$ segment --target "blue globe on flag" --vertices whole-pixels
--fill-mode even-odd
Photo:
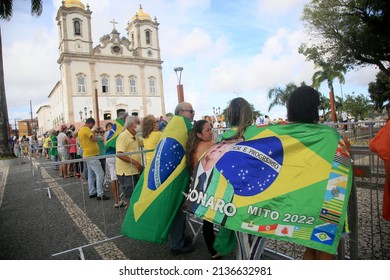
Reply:
[[[216,166],[217,170],[222,174],[233,187],[235,195],[246,196],[251,196],[256,195],[264,191],[275,181],[279,174],[283,160],[283,149],[281,141],[275,136],[253,140],[240,142],[236,144],[217,161]]]
[[[166,138],[161,140],[156,148],[156,152],[152,162],[148,176],[148,189],[155,190],[164,183],[164,182],[171,174],[181,162],[185,154],[184,148],[182,146],[178,141],[172,138]]]

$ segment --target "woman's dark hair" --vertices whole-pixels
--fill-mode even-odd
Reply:
[[[253,118],[253,113],[252,109],[250,105],[244,98],[240,97],[233,99],[230,103],[226,113],[228,122],[230,123],[231,127],[237,127],[237,132],[235,136],[231,137],[233,139],[238,139],[242,138],[246,128],[252,124]]]
[[[195,122],[193,127],[189,134],[188,140],[186,144],[186,164],[191,174],[193,171],[194,166],[193,162],[194,154],[199,144],[202,140],[197,136],[197,133],[202,133],[204,126],[208,121],[202,119]]]
[[[315,89],[309,86],[301,86],[292,92],[288,100],[287,105],[287,118],[289,122],[306,123],[318,123],[319,119],[319,115],[320,95]]]

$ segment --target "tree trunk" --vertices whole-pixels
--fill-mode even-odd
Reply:
[[[12,156],[13,154],[12,148],[10,142],[10,137],[9,122],[7,104],[5,90],[4,73],[3,64],[2,45],[1,30],[0,26],[0,157],[7,156]]]
[[[329,93],[330,97],[331,114],[332,122],[336,123],[337,122],[336,111],[335,113],[335,108],[334,93],[332,89]]]

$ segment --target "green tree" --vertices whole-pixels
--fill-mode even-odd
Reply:
[[[9,140],[10,138],[9,121],[7,104],[5,91],[4,72],[3,64],[2,45],[1,28],[0,31],[0,156],[8,156],[13,155]],[[2,0],[0,6],[0,19],[6,20],[10,20],[12,16],[13,10],[13,1],[7,0]],[[41,0],[31,0],[31,14],[33,15],[40,16],[43,9]]]
[[[314,62],[315,66],[320,69],[313,74],[312,79],[312,86],[317,90],[324,81],[326,81],[329,89],[329,96],[331,109],[332,119],[333,123],[337,121],[335,106],[334,93],[333,80],[337,78],[342,85],[345,81],[344,76],[347,71],[346,67],[339,63],[332,62],[326,59],[320,54],[316,48],[306,48],[305,46],[301,46],[298,51],[300,53],[306,56],[306,59]]]
[[[377,65],[386,75],[390,75],[390,1],[384,0],[313,0],[305,5],[302,18],[305,26],[310,36],[314,39],[309,48],[315,48],[321,57],[327,57],[329,61],[337,62],[345,66],[349,69],[359,66],[372,65]]]
[[[269,90],[268,95],[268,99],[272,101],[269,105],[268,112],[276,105],[287,106],[287,103],[290,96],[293,91],[299,87],[295,84],[296,83],[290,82],[283,88],[279,87],[275,87]],[[306,83],[302,82],[301,84],[302,86]]]
[[[330,102],[329,98],[328,98],[324,95],[320,93],[321,99],[320,105],[319,108],[322,112],[322,116],[324,121],[326,121],[328,117],[330,110]]]
[[[364,120],[365,117],[367,117],[369,110],[373,108],[373,106],[370,99],[369,99],[362,94],[360,94],[356,96],[356,97],[352,95],[346,95],[346,99],[344,103],[344,107],[347,112],[356,118],[360,120]]]
[[[381,71],[377,73],[376,77],[376,81],[374,82],[369,83],[368,91],[376,109],[381,111],[384,103],[387,101],[390,101],[390,76],[388,76],[382,71]]]

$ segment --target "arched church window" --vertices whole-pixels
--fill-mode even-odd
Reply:
[[[155,80],[156,79],[152,77],[150,78],[149,79],[149,89],[150,95],[155,96],[156,94]]]
[[[136,81],[135,77],[130,77],[130,93],[131,95],[135,95],[137,94],[136,91]]]
[[[123,94],[123,81],[121,77],[116,77],[116,84],[117,94]]]
[[[106,93],[106,95],[109,91],[109,85],[108,78],[105,76],[103,76],[102,79],[102,93]]]
[[[81,35],[81,25],[79,20],[75,20],[74,23],[74,34],[77,35]]]
[[[145,33],[146,39],[146,44],[149,45],[151,44],[151,32],[148,30],[147,29]]]
[[[83,94],[86,92],[85,83],[85,79],[83,75],[81,74],[80,73],[77,77],[78,91],[78,93]]]

